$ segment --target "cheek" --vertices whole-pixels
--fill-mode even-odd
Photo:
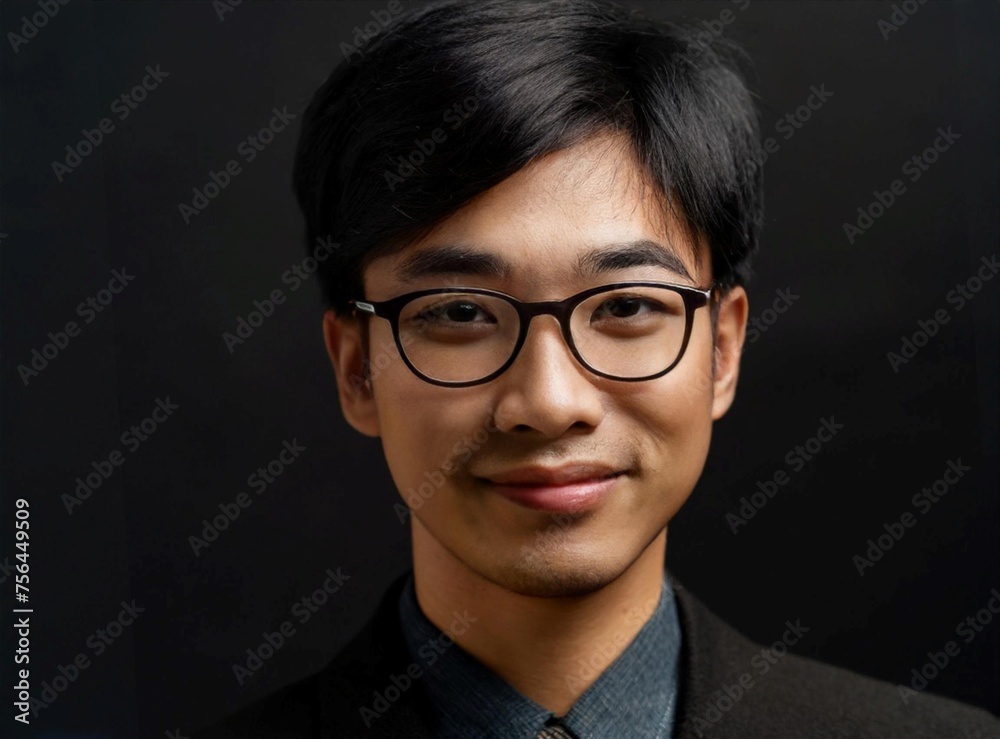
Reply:
[[[691,340],[681,362],[665,376],[655,381],[650,390],[657,398],[646,405],[657,418],[659,427],[669,429],[672,436],[703,432],[711,427],[711,414],[714,385],[712,374],[712,343],[696,334]]]
[[[392,477],[404,500],[408,501],[415,493],[425,502],[459,473],[490,437],[486,424],[470,424],[468,419],[476,419],[479,403],[463,402],[460,390],[448,390],[425,383],[412,375],[404,365],[400,369],[410,377],[396,373],[376,392],[383,450]],[[441,391],[451,393],[445,403]],[[380,398],[378,391],[385,389]]]
[[[631,411],[635,420],[635,428],[645,433],[647,441],[652,448],[647,450],[650,477],[659,482],[668,481],[673,490],[672,499],[684,499],[692,490],[700,475],[707,457],[712,428],[712,409],[713,383],[711,375],[711,345],[692,342],[680,364],[672,371],[652,384],[647,393],[634,398]]]
[[[423,473],[434,469],[443,463],[445,455],[445,445],[440,436],[440,426],[426,404],[412,394],[403,392],[387,392],[378,401],[382,445],[387,464],[394,481],[401,492],[418,487],[421,480],[427,480]]]

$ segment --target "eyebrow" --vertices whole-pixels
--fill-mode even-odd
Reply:
[[[423,277],[450,275],[476,276],[507,280],[513,278],[514,266],[500,255],[476,250],[466,246],[448,244],[416,253],[403,262],[396,271],[397,278],[404,283],[409,283]],[[681,258],[671,249],[652,240],[641,239],[633,241],[606,244],[581,254],[573,270],[574,276],[581,278],[638,266],[651,266],[663,268],[680,275],[690,281],[694,281]]]

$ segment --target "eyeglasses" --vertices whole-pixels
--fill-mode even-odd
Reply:
[[[643,381],[660,377],[675,367],[682,358],[690,337],[695,310],[707,304],[713,290],[660,282],[618,282],[588,289],[559,301],[523,302],[503,292],[482,288],[439,288],[416,291],[383,301],[349,300],[355,311],[389,320],[401,358],[415,375],[432,384],[457,388],[489,382],[510,367],[526,339],[531,319],[547,314],[556,316],[571,352],[586,369],[600,377],[623,381]]]

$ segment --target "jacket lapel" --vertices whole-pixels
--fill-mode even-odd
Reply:
[[[739,685],[741,675],[745,675],[754,656],[761,649],[718,617],[688,591],[668,569],[668,574],[674,587],[682,634],[681,659],[677,719],[675,724],[674,739],[702,739],[707,736],[717,739],[736,739],[747,736],[746,726],[737,720],[711,720],[720,716],[713,694],[727,686]],[[764,725],[769,725],[765,707],[751,699],[745,709],[749,708]],[[773,725],[781,725],[780,719]]]
[[[382,739],[433,739],[426,710],[427,697],[419,679],[411,680],[403,691],[391,680],[394,676],[404,687],[407,670],[411,662],[399,621],[397,605],[408,571],[395,579],[381,599],[374,616],[320,675],[319,688],[322,695],[334,698],[320,701],[320,723],[324,739],[348,737],[367,737]]]
[[[411,663],[398,616],[397,605],[408,571],[394,580],[382,598],[374,616],[320,676],[319,688],[321,695],[334,698],[320,701],[320,721],[324,738],[345,737],[369,737],[381,739],[432,739],[429,716],[426,709],[428,698],[419,678],[411,681],[406,690],[401,690],[391,681],[394,676],[401,681]],[[673,739],[695,739],[705,736],[708,728],[712,736],[727,737],[726,721],[714,726],[705,721],[712,692],[737,680],[738,665],[746,667],[754,652],[754,645],[719,619],[688,591],[668,569],[674,590],[682,632],[681,662],[676,725]]]

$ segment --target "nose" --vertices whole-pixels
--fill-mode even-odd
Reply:
[[[594,382],[597,378],[578,362],[566,342],[556,317],[551,315],[539,315],[532,320],[523,345],[513,363],[497,380],[500,389],[495,411],[499,430],[517,432],[537,431],[549,438],[558,438],[575,426],[582,428],[595,428],[604,414],[600,393]]]

